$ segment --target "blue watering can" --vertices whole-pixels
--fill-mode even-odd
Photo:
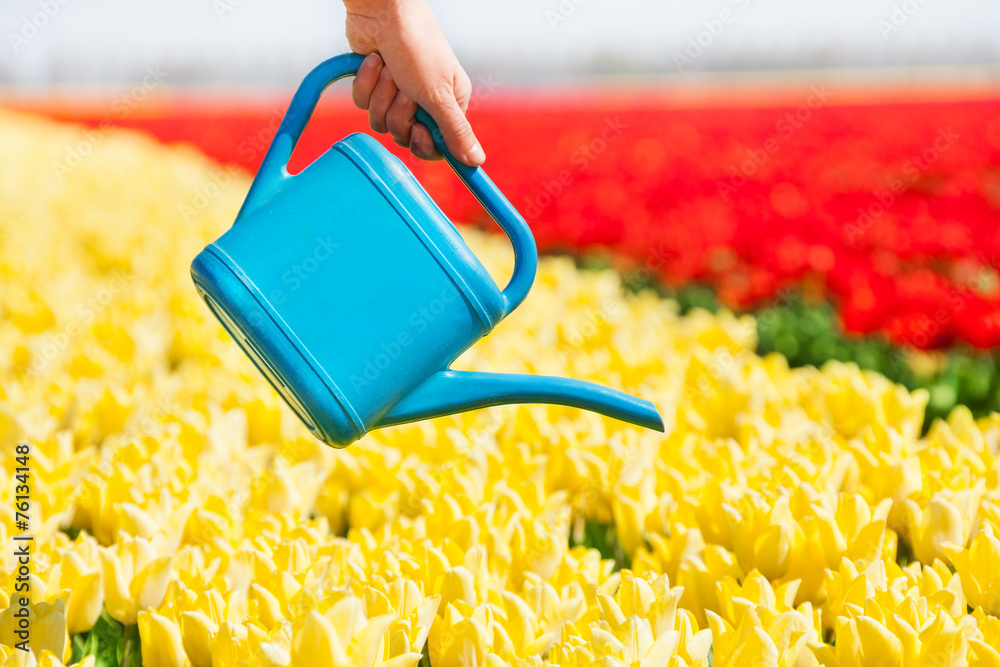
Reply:
[[[356,72],[364,57],[347,53],[320,64],[302,82],[272,142],[232,228],[207,247],[192,262],[194,286],[236,342],[315,436],[333,447],[345,447],[373,429],[490,406],[513,403],[551,403],[582,408],[663,432],[663,421],[652,403],[600,386],[566,378],[452,371],[449,364],[517,307],[528,294],[536,272],[536,247],[528,225],[481,169],[464,166],[449,153],[433,120],[421,109],[417,119],[429,129],[446,161],[511,239],[516,261],[510,283],[501,292],[452,224],[402,163],[368,135],[352,134],[336,144],[297,175],[288,174],[287,162],[325,87]]]

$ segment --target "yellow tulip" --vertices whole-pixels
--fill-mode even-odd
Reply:
[[[89,631],[97,621],[104,604],[104,596],[100,570],[92,571],[80,556],[74,552],[67,552],[60,561],[61,577],[59,584],[62,589],[68,590],[67,628],[70,635]]]
[[[477,602],[477,594],[475,581],[471,573],[464,566],[458,566],[445,573],[438,593],[441,597],[442,603],[446,605],[459,600],[470,606],[475,606]]]
[[[116,620],[127,625],[136,624],[139,610],[155,608],[159,605],[165,595],[170,576],[171,556],[157,556],[155,548],[150,541],[139,538],[129,538],[115,549],[101,548],[100,555],[102,564],[105,601],[109,614]]]
[[[863,666],[882,667],[894,667],[902,664],[903,647],[900,639],[888,631],[885,626],[874,619],[866,616],[859,616],[855,619],[842,617],[838,619],[836,627],[838,640],[836,648],[837,657],[843,667]]]
[[[142,656],[142,665],[149,667],[189,667],[192,663],[188,658],[182,642],[180,629],[172,620],[154,612],[142,611],[138,613],[138,623]]]
[[[39,656],[35,665],[37,667],[63,667],[64,662],[48,651],[42,651]],[[24,667],[30,666],[30,653],[25,653],[16,651],[14,655],[2,664],[6,665],[18,665]],[[93,667],[95,663],[95,656],[89,656],[74,665],[81,667]],[[25,660],[19,660],[22,656]]]
[[[406,653],[390,659],[376,663],[376,667],[417,667],[424,655],[420,653]]]
[[[647,536],[652,550],[640,546],[633,559],[632,570],[640,574],[647,572],[662,573],[675,580],[684,561],[699,558],[707,546],[699,529],[677,525],[671,530],[669,538],[657,533],[652,533]]]
[[[676,609],[682,593],[680,589],[670,589],[666,576],[647,579],[623,570],[620,584],[614,597],[604,593],[597,593],[598,606],[585,615],[592,621],[585,625],[570,623],[564,624],[559,642],[550,649],[550,660],[562,666],[604,662],[617,664],[649,666],[665,664],[686,664],[706,658],[711,644],[710,631],[698,632],[689,615]]]
[[[338,667],[372,667],[376,662],[383,640],[383,635],[394,619],[388,614],[369,619],[364,612],[361,600],[354,597],[345,597],[336,603],[324,614],[312,610],[293,623],[291,657],[293,664],[326,664]]]
[[[942,613],[936,616],[933,622],[923,629],[920,634],[921,645],[920,658],[923,664],[937,664],[949,667],[960,667],[968,664],[969,644],[967,637],[950,616]]]
[[[1000,667],[1000,653],[997,649],[983,641],[975,638],[968,639],[970,649],[969,656],[969,664],[974,667]]]
[[[909,537],[915,555],[922,563],[931,564],[936,558],[951,563],[942,547],[944,543],[965,544],[965,528],[963,513],[952,503],[939,493],[933,496],[926,507],[922,509],[911,500],[907,500],[906,505],[908,517]]]
[[[717,584],[726,577],[740,578],[744,573],[733,554],[727,550],[716,545],[707,545],[700,554],[682,560],[675,583],[683,588],[682,607],[691,610],[700,625],[707,625],[706,611],[713,611],[719,614],[721,610]]]
[[[370,603],[366,604],[367,613],[373,616],[392,615],[396,618],[390,629],[391,634],[405,627],[406,646],[413,652],[421,652],[442,599],[438,595],[427,597],[423,595],[417,583],[408,579],[396,579],[385,586],[383,595],[386,605],[382,607]],[[366,592],[374,593],[382,590],[369,587]],[[402,651],[401,645],[397,650]]]
[[[546,579],[552,577],[566,552],[568,539],[567,530],[557,523],[548,525],[540,520],[521,520],[516,527],[511,544],[513,556],[511,578],[518,583],[525,573],[531,573]]]
[[[224,667],[234,667],[245,663],[249,654],[248,632],[246,627],[229,622],[224,622],[220,624],[219,630],[212,639],[211,648],[212,662],[213,666]],[[320,664],[318,663],[303,663],[307,664]]]
[[[754,583],[746,587],[751,597],[759,597],[763,603],[755,603],[746,598],[735,597],[731,601],[734,611],[730,612],[734,620],[734,624],[709,611],[708,618],[712,631],[714,660],[723,665],[741,665],[753,660],[756,664],[797,665],[801,661],[807,661],[812,654],[810,646],[821,641],[810,603],[806,603],[799,608],[780,612],[770,605],[774,594],[758,574]],[[789,605],[794,598],[794,587],[781,591],[785,606]]]
[[[64,662],[70,658],[71,650],[66,623],[65,605],[63,600],[57,599],[51,604],[42,602],[23,605],[16,600],[0,616],[0,643],[10,647],[15,647],[22,653],[28,652],[38,658],[46,651]]]
[[[969,604],[989,614],[1000,615],[1000,541],[994,535],[994,528],[990,523],[984,523],[982,529],[973,537],[970,547],[966,549],[957,544],[945,544],[941,547],[949,557],[960,578],[963,592]]]
[[[194,667],[211,667],[212,663],[211,645],[212,639],[218,631],[218,625],[202,612],[198,611],[184,611],[180,619],[180,631],[184,651]]]
[[[251,664],[255,667],[284,667],[291,664],[291,624],[287,623],[276,629],[269,636],[265,633],[260,636],[247,636],[251,640],[250,651],[252,658]]]
[[[296,621],[292,646],[292,660],[303,664],[320,665],[344,665],[347,661],[347,655],[341,643],[336,627],[323,615],[312,610],[303,618]]]
[[[428,650],[432,664],[444,667],[470,667],[484,665],[490,650],[490,638],[482,619],[466,618],[452,605],[446,605],[443,616],[436,617],[431,627],[428,639]]]
[[[611,419],[560,406],[507,406],[375,431],[348,449],[334,452],[315,442],[192,291],[185,262],[230,225],[251,181],[186,149],[164,146],[124,130],[106,136],[77,167],[53,179],[52,168],[81,137],[77,128],[0,111],[0,190],[4,204],[0,217],[0,341],[0,446],[32,442],[34,554],[28,581],[41,650],[27,654],[0,643],[0,664],[57,666],[66,656],[66,634],[91,630],[103,604],[117,621],[138,624],[148,664],[281,666],[315,664],[415,667],[425,646],[435,665],[695,667],[752,664],[839,667],[854,665],[1000,665],[1000,543],[995,536],[1000,515],[1000,414],[977,419],[963,407],[919,434],[928,396],[846,363],[792,369],[780,355],[757,356],[753,318],[696,310],[687,314],[649,290],[632,295],[614,271],[582,272],[568,258],[542,258],[532,294],[500,330],[463,353],[455,368],[575,376],[649,398],[664,409],[668,435],[644,432]],[[493,276],[509,276],[509,247],[499,238],[465,229],[467,243]],[[8,640],[18,572],[9,548],[0,559],[0,638]],[[605,524],[632,571],[576,543],[594,523]],[[0,544],[12,541],[11,502],[0,504]],[[901,567],[898,546],[911,547],[917,560]],[[60,526],[84,530],[71,541]],[[9,458],[0,467],[13,479]]]
[[[722,615],[725,620],[734,625],[738,625],[748,603],[754,607],[765,607],[779,613],[793,610],[798,586],[798,580],[781,585],[776,592],[770,582],[758,572],[752,571],[740,583],[734,577],[726,577],[717,584]]]
[[[756,569],[770,579],[779,578],[786,573],[794,557],[803,544],[803,536],[801,528],[791,513],[788,496],[780,496],[771,507],[763,500],[748,497],[746,506],[740,510],[728,508],[734,539],[734,551],[744,571]]]

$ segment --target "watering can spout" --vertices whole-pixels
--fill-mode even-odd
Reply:
[[[476,409],[505,404],[524,403],[558,404],[601,413],[607,416],[661,432],[665,431],[662,419],[653,403],[612,389],[574,379],[520,374],[505,374],[446,370],[435,373],[392,407],[379,421],[379,427],[388,426]]]

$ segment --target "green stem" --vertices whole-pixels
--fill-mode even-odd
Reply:
[[[123,667],[128,667],[130,663],[130,654],[132,647],[132,643],[134,628],[137,626],[131,625],[126,625],[124,628],[123,655],[121,665]]]

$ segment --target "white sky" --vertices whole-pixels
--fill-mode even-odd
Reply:
[[[429,0],[457,53],[472,75],[495,74],[506,79],[543,79],[592,73],[678,73],[676,58],[699,34],[705,46],[683,69],[690,72],[740,69],[993,63],[1000,72],[1000,0]],[[106,82],[140,79],[146,67],[160,65],[173,82],[294,83],[318,61],[348,49],[343,33],[343,8],[337,0],[1,0],[0,5],[0,83],[42,83],[52,81]],[[887,32],[894,18],[899,30]],[[718,34],[707,33],[706,21]]]

